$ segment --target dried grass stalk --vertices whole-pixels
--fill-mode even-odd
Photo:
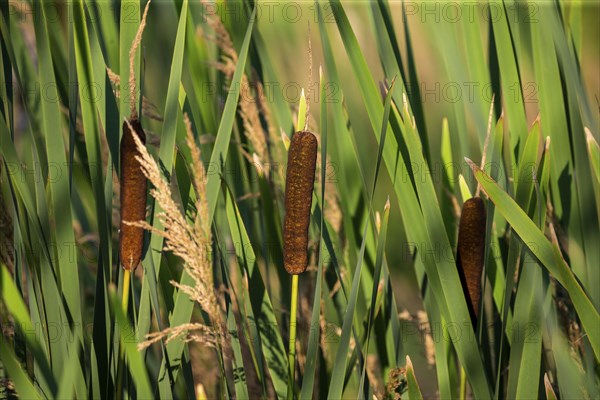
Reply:
[[[136,106],[137,100],[137,87],[135,77],[135,56],[137,49],[141,43],[142,37],[146,24],[147,16],[151,0],[149,0],[145,7],[143,15],[141,19],[139,28],[133,41],[129,54],[129,79],[130,101],[130,111],[131,119],[137,119],[138,117]]]
[[[268,154],[267,137],[260,118],[260,106],[266,107],[264,88],[257,79],[251,82],[248,76],[244,73],[241,78],[240,86],[241,90],[239,101],[239,113],[244,127],[243,132],[248,139],[253,149],[263,163],[268,159]],[[231,80],[235,71],[238,59],[238,55],[233,45],[230,35],[218,15],[214,14],[209,14],[207,21],[214,32],[215,36],[211,38],[223,52],[220,61],[215,64],[215,67],[226,75],[227,80]],[[268,164],[264,166],[266,174],[269,174]],[[203,0],[202,4],[208,4],[208,1]]]

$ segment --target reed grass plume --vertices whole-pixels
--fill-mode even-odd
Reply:
[[[162,122],[163,118],[155,104],[149,100],[146,96],[142,96],[142,108],[141,115],[150,119]],[[121,81],[120,76],[113,71],[108,67],[106,67],[107,74],[110,82],[113,87],[113,92],[116,98],[116,99],[120,99],[120,87]]]
[[[205,170],[200,158],[200,151],[194,140],[189,120],[185,114],[184,118],[187,134],[187,142],[192,155],[191,171],[196,196],[195,205],[196,211],[192,223],[188,223],[184,213],[174,199],[169,183],[163,176],[156,161],[151,157],[142,142],[135,140],[140,154],[137,158],[141,165],[143,173],[153,186],[150,192],[162,210],[156,216],[165,230],[160,230],[144,221],[128,223],[132,225],[149,230],[165,239],[164,250],[171,252],[182,260],[184,269],[194,281],[193,286],[181,284],[175,281],[170,282],[204,310],[209,319],[209,324],[199,323],[192,323],[179,326],[173,326],[162,331],[148,335],[147,340],[138,346],[144,348],[163,338],[170,340],[175,337],[182,337],[186,340],[192,340],[210,345],[218,344],[225,331],[222,322],[220,306],[215,292],[211,261],[209,256],[212,242],[206,194]]]
[[[243,132],[248,139],[253,148],[263,163],[269,159],[268,155],[267,136],[261,122],[260,113],[261,108],[266,109],[267,107],[265,100],[264,89],[258,78],[251,81],[245,72],[241,78],[240,86],[239,107],[239,113],[244,127]],[[212,39],[217,45],[222,52],[220,61],[215,64],[216,68],[225,74],[228,81],[232,79],[237,64],[238,56],[230,36],[226,28],[218,15],[210,13],[207,17],[207,22],[212,29],[215,35]],[[264,165],[265,171],[268,175],[268,163]],[[264,117],[270,114],[263,111]],[[205,0],[201,3],[208,4]]]
[[[289,274],[299,274],[305,271],[308,264],[308,232],[312,199],[314,185],[318,142],[315,136],[309,132],[302,131],[294,134],[292,138],[288,154],[285,194],[284,245],[284,267]]]
[[[484,262],[485,248],[486,218],[486,214],[483,200],[479,197],[473,197],[464,202],[459,225],[457,252],[457,264],[462,286],[465,293],[470,314],[473,322],[477,322],[481,293],[481,280]]]
[[[141,42],[143,33],[146,25],[147,16],[151,0],[149,0],[146,4],[143,15],[141,19],[139,28],[133,41],[129,54],[129,81],[130,99],[129,97],[130,105],[130,113],[131,119],[137,119],[138,116],[136,107],[137,99],[137,87],[135,77],[135,54]]]

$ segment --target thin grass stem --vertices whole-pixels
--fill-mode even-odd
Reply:
[[[466,388],[467,384],[466,379],[466,375],[465,371],[463,367],[461,367],[460,376],[460,391],[459,396],[460,400],[465,400],[466,398]]]
[[[290,309],[290,320],[288,358],[289,369],[287,399],[289,400],[293,400],[294,396],[295,367],[296,351],[296,324],[297,308],[298,286],[298,275],[294,274],[292,277],[291,304]]]
[[[117,373],[117,398],[122,398],[123,375],[123,371],[125,367],[125,354],[123,344],[119,345],[119,363]],[[131,271],[127,269],[124,269],[123,279],[122,298],[122,306],[124,314],[127,316],[128,305],[129,299],[129,293],[130,283]]]

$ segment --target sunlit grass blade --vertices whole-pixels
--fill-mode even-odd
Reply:
[[[183,128],[181,113],[179,107],[179,101],[185,35],[186,15],[188,8],[188,1],[184,0],[182,4],[171,65],[164,115],[159,153],[159,157],[162,169],[170,173],[174,163],[175,138],[179,127]],[[145,279],[142,288],[136,334],[141,339],[148,333],[150,326],[150,307],[152,303],[160,325],[160,310],[158,302],[157,282],[160,278],[161,252],[163,238],[159,235],[152,234],[150,238],[150,243],[143,261]],[[162,392],[168,391],[167,386],[170,383],[165,374],[165,365],[168,361],[173,366],[173,357],[180,358],[183,345],[178,351],[173,351],[173,356],[169,353],[169,357],[163,357],[160,374],[164,379],[160,380]],[[152,220],[157,229],[163,229],[156,216],[161,210],[156,203],[153,208],[154,213]],[[127,109],[127,117],[130,109]],[[173,318],[178,314],[173,314]],[[131,44],[127,46],[128,50]],[[185,322],[189,322],[189,318]]]
[[[351,292],[348,297],[348,305],[344,314],[342,330],[338,349],[331,377],[331,381],[328,393],[328,399],[334,399],[341,398],[344,386],[347,357],[347,352],[349,344],[356,304],[359,292],[359,285],[361,276],[367,236],[366,234],[371,218],[367,218],[363,234],[363,238],[356,267],[354,273]],[[385,144],[386,133],[389,122],[389,115],[391,106],[392,90],[389,90],[385,100],[383,119],[381,123],[381,139],[375,167],[373,183],[368,205],[369,213],[371,213],[373,197],[377,184],[382,155]],[[385,210],[389,213],[389,199]]]
[[[592,185],[594,190],[595,196],[594,195],[595,200],[599,223],[600,223],[600,148],[597,142],[590,131],[586,126],[585,130],[587,141],[587,145],[592,173]]]
[[[29,271],[36,286],[36,290],[44,295],[38,297],[39,303],[40,317],[44,324],[58,324],[56,326],[62,326],[68,323],[65,310],[53,267],[53,263],[56,259],[49,246],[51,238],[47,236],[47,215],[45,211],[45,199],[41,199],[39,203],[30,190],[30,186],[16,175],[10,173],[9,177],[14,195],[22,205],[23,218],[28,220],[22,229],[36,241],[36,251],[29,241],[25,242],[27,262],[34,267]],[[48,358],[54,374],[58,375],[62,369],[62,358],[67,354],[66,341],[68,334],[49,341],[49,331],[45,329],[42,332],[48,346]],[[0,129],[0,140],[2,144],[0,151],[7,165],[20,165],[19,159],[13,143],[9,135],[8,129]],[[4,119],[0,114],[0,127],[6,127]],[[40,215],[40,211],[44,211],[44,219]],[[45,194],[44,189],[40,189],[35,192],[41,191]],[[41,181],[38,181],[38,186],[42,186]],[[38,247],[41,243],[41,253]]]
[[[444,297],[447,304],[447,313],[442,307],[442,315],[447,318],[447,324],[461,322],[463,327],[469,332],[474,332],[472,325],[466,323],[470,318],[459,277],[454,258],[447,255],[435,258],[442,286],[439,295]],[[416,187],[421,204],[436,205],[422,207],[424,220],[427,230],[427,235],[430,244],[435,244],[449,250],[451,247],[443,225],[443,221],[437,198],[431,180],[415,179]],[[479,346],[475,341],[463,342],[454,342],[459,359],[464,368],[472,388],[477,396],[485,397],[491,395],[489,383],[479,355]],[[431,176],[421,150],[421,144],[415,139],[418,139],[405,104],[403,115],[406,121],[403,132],[409,151],[411,162],[421,166],[425,171],[425,176]]]
[[[45,140],[45,147],[48,163],[64,170],[66,178],[69,169],[65,152],[65,146],[62,133],[63,129],[61,114],[57,102],[41,100],[42,120],[42,127]],[[49,207],[54,219],[63,223],[54,225],[52,236],[57,243],[75,243],[74,233],[71,226],[72,216],[69,195],[70,191],[68,179],[53,179],[49,181],[50,196]],[[80,301],[79,276],[77,265],[77,258],[62,257],[53,266],[58,276],[59,286],[64,293],[68,308],[69,318],[75,322],[75,332],[78,338],[82,336],[81,332],[82,318]],[[48,24],[49,20],[46,16],[46,7],[44,2],[37,3],[36,11],[40,12],[41,23],[35,25],[40,84],[46,87],[51,86],[56,87],[56,75],[54,74],[53,59],[48,36]]]
[[[498,64],[500,76],[500,84],[504,98],[502,99],[502,103],[506,111],[506,114],[511,116],[508,123],[511,134],[510,146],[513,151],[520,145],[522,146],[527,133],[527,124],[524,106],[524,100],[519,72],[519,61],[515,50],[513,47],[513,40],[509,26],[509,17],[506,12],[501,12],[497,18],[489,19],[492,28],[493,40],[497,54]],[[493,5],[495,9],[504,10],[504,5],[500,2],[496,0],[489,0],[490,5],[489,10],[491,10]],[[519,148],[516,154],[520,154],[521,149]]]
[[[237,105],[240,93],[240,82],[244,70],[255,20],[256,8],[252,12],[241,49],[239,52],[237,65],[231,83],[232,90],[230,90],[225,104],[214,147],[210,160],[210,165],[217,166],[221,166],[225,164],[233,125],[236,115]],[[221,180],[221,176],[217,174],[211,174],[208,178],[206,191],[208,195],[209,213],[209,218],[212,220],[215,210]]]
[[[120,339],[120,345],[124,347],[125,352],[127,359],[127,364],[135,385],[137,392],[138,398],[154,398],[154,393],[151,388],[150,381],[140,352],[138,352],[137,345],[136,336],[122,308],[121,299],[117,294],[113,286],[109,290],[109,294],[111,306],[111,311],[115,317],[118,330],[118,336]]]
[[[422,214],[417,204],[416,195],[411,184],[398,176],[402,165],[406,165],[406,160],[402,160],[395,135],[390,136],[383,155],[386,165],[394,183],[397,196],[402,202],[401,210],[405,225],[410,227],[415,241],[431,249],[433,244],[450,249],[440,212],[430,205],[437,203],[431,182],[427,184],[416,178],[421,203],[429,205],[422,208],[427,215]],[[377,101],[377,90],[342,5],[337,1],[331,2],[338,28],[355,73],[359,81],[364,103],[372,126],[376,129],[383,112],[381,103]],[[441,257],[446,267],[439,268],[433,263],[425,263],[434,294],[438,300],[443,314],[450,316],[447,321],[461,323],[469,320],[466,304],[460,287],[458,274],[453,261]],[[491,392],[482,364],[477,343],[460,341],[454,343],[467,372],[476,395],[482,397],[491,397]],[[426,169],[427,165],[424,160],[420,143],[416,136],[416,132],[412,131],[404,135],[407,147],[411,152],[411,161]],[[412,121],[407,121],[406,128],[411,129]],[[424,219],[410,223],[408,222],[419,217]],[[401,121],[401,117],[397,116],[395,121]]]
[[[460,174],[459,177],[459,190],[461,195],[461,199],[463,203],[472,197],[472,194],[467,182],[462,174]]]
[[[368,351],[369,347],[375,312],[376,306],[376,302],[379,289],[380,279],[382,267],[385,258],[384,253],[386,241],[389,216],[390,204],[388,199],[384,208],[383,219],[381,225],[377,248],[377,255],[375,267],[375,271],[373,277],[373,286],[371,295],[370,310],[367,323],[367,336],[366,340],[365,351]],[[366,370],[366,362],[363,366],[360,379],[359,392],[359,396],[362,397],[364,393],[363,392]]]
[[[80,354],[79,349],[81,345],[77,342],[72,342],[70,348],[67,361],[64,368],[59,387],[60,388],[58,393],[57,398],[61,399],[66,398],[83,398],[87,396],[85,384],[85,379],[82,372],[79,358]]]
[[[406,361],[406,373],[408,389],[408,395],[410,400],[422,400],[423,398],[419,387],[416,378],[413,365],[409,356],[407,354]]]
[[[343,389],[345,380],[345,373],[352,326],[356,304],[359,292],[359,288],[366,243],[366,231],[368,228],[370,220],[367,220],[363,234],[363,239],[360,250],[358,259],[358,263],[354,271],[354,275],[351,290],[348,297],[348,304],[344,316],[342,330],[333,368],[331,375],[331,379],[327,398],[333,400],[342,398]]]
[[[348,264],[356,265],[356,257],[360,241],[358,237],[360,223],[363,213],[362,206],[368,191],[366,182],[362,179],[362,185],[354,185],[357,176],[363,177],[356,142],[350,128],[348,119],[343,107],[343,91],[330,39],[326,29],[326,25],[321,5],[315,2],[319,24],[319,29],[323,49],[324,67],[330,83],[341,89],[333,101],[329,103],[329,110],[328,117],[332,120],[330,132],[332,140],[336,144],[330,153],[333,166],[340,166],[334,169],[337,187],[340,195],[340,203],[344,217],[347,218],[348,223],[343,223],[345,235],[352,240],[348,240],[349,251]]]
[[[242,47],[239,53],[238,63],[231,84],[233,89],[229,92],[213,150],[210,165],[216,166],[224,165],[236,111],[240,90],[239,84],[244,68],[254,20],[253,17],[248,26]],[[187,7],[187,1],[184,1],[180,17],[176,44],[174,61],[167,99],[165,115],[165,123],[173,115],[173,119],[179,120],[180,115],[178,99],[179,93],[179,82],[181,75],[181,65],[183,61],[183,42],[184,38]],[[169,322],[172,327],[189,322],[192,312],[193,304],[185,294],[179,291],[176,297],[172,316]],[[209,174],[206,189],[209,212],[209,222],[213,221],[221,178],[221,174]],[[167,352],[170,366],[177,364],[184,346],[182,341],[172,341],[167,346]],[[163,162],[163,166],[169,170],[172,165],[173,153],[167,154],[168,149],[173,149],[175,138],[175,132],[176,126],[174,125],[168,136],[171,140],[167,142],[161,142],[161,160],[163,160],[163,146],[166,146],[164,155],[170,163]],[[186,285],[194,284],[188,273],[183,273],[180,283]],[[161,368],[162,373],[166,373],[166,363]],[[159,242],[158,235],[154,235]],[[163,141],[166,136],[163,132]],[[167,129],[165,124],[163,130]]]
[[[533,329],[531,333],[524,335],[522,331],[514,334],[511,344],[510,367],[507,393],[509,397],[525,398],[537,396],[537,385],[531,383],[539,382],[540,375],[542,344],[542,334],[541,329]],[[515,326],[541,326],[543,319],[543,309],[544,293],[548,288],[543,279],[541,267],[530,252],[525,252],[521,266],[521,276],[514,307],[514,320]],[[528,214],[533,220],[539,215],[537,225],[541,230],[545,226],[546,214],[546,205],[550,172],[550,165],[549,138],[544,149],[544,156],[539,168],[540,178],[535,171],[531,183],[535,185],[537,202],[528,206]]]
[[[548,374],[544,374],[544,385],[545,389],[546,397],[547,400],[557,400],[557,397],[548,378]]]
[[[569,255],[574,273],[580,280],[584,288],[593,293],[596,289],[592,289],[587,277],[587,265],[584,251],[585,239],[583,235],[578,204],[578,192],[574,176],[575,167],[571,155],[574,150],[569,135],[563,133],[568,131],[567,115],[563,101],[554,101],[554,99],[563,98],[564,92],[562,85],[558,84],[561,80],[558,61],[554,51],[543,52],[540,48],[552,43],[552,36],[543,20],[532,26],[532,39],[533,57],[537,83],[541,92],[546,95],[540,97],[540,116],[555,148],[560,150],[553,153],[552,162],[551,185],[553,192],[553,199],[554,213],[558,219],[569,220],[570,232],[569,239]],[[540,12],[551,11],[553,7],[544,7]],[[580,247],[583,251],[575,251]]]
[[[597,183],[600,184],[600,148],[597,142],[589,129],[585,128],[586,137],[587,141],[589,155],[592,167],[592,171],[594,174]]]
[[[229,340],[233,356],[232,364],[235,389],[236,399],[249,399],[246,377],[246,372],[244,366],[242,355],[242,350],[239,333],[234,313],[232,300],[235,296],[239,310],[239,302],[236,295],[224,261],[226,259],[219,244],[218,247],[221,254],[221,266],[223,278],[223,282],[226,288],[230,292],[225,294],[226,309],[227,317],[227,330],[229,334]],[[221,363],[223,358],[221,354]],[[226,381],[222,378],[224,382]]]
[[[518,164],[518,169],[514,178],[515,201],[522,210],[528,211],[531,197],[533,193],[533,179],[534,175],[537,171],[539,147],[541,139],[539,121],[536,121],[533,125],[522,149]],[[522,246],[515,234],[510,236],[509,240],[507,260],[505,264],[506,272],[506,277],[514,277],[519,267],[519,263],[521,259]],[[507,329],[508,314],[511,310],[513,291],[515,284],[515,278],[506,280],[502,304],[500,310],[502,317],[502,333]],[[504,357],[505,340],[504,335],[500,338],[500,354],[498,358],[498,363],[499,369],[503,365]],[[497,391],[499,391],[500,379],[500,373],[498,368],[496,381]],[[512,332],[507,333],[509,343],[512,345]]]
[[[30,399],[43,399],[38,393],[27,373],[22,367],[17,359],[11,345],[7,344],[4,335],[0,335],[0,360],[2,361],[3,367],[11,373],[11,378],[16,390],[20,397]]]
[[[0,286],[3,300],[5,306],[13,317],[16,324],[22,332],[34,332],[35,328],[29,316],[29,311],[18,290],[8,270],[5,265],[1,265],[0,278]],[[47,395],[56,395],[58,388],[57,383],[49,365],[45,350],[35,336],[25,334],[24,337],[28,346],[31,350],[41,372],[38,378],[41,382],[37,382],[43,387],[47,387],[50,391]]]

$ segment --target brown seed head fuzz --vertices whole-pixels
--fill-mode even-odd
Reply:
[[[483,200],[479,197],[474,197],[464,202],[459,225],[458,243],[457,248],[457,264],[462,286],[465,293],[472,321],[475,324],[477,320],[479,308],[481,291],[481,279],[484,262],[485,246],[486,214]]]
[[[303,131],[294,134],[291,141],[288,154],[288,161],[286,177],[284,231],[284,267],[289,274],[300,274],[306,270],[308,262],[308,232],[314,184],[317,153],[317,139],[312,133]]]
[[[141,155],[136,146],[133,135],[136,135],[145,144],[145,134],[138,119],[131,119],[128,124],[125,120],[122,127],[123,133],[120,149],[121,166],[120,189],[121,214],[119,243],[120,258],[124,269],[129,270],[135,269],[141,261],[144,230],[140,227],[125,224],[125,222],[135,222],[145,220],[147,183],[140,164],[136,157]]]

